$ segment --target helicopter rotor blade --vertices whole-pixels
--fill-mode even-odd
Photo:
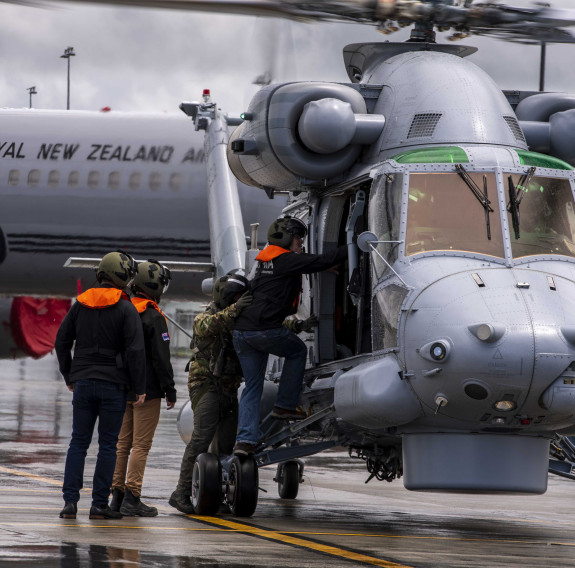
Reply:
[[[564,28],[575,26],[575,9],[555,9],[539,2],[530,7],[519,7],[500,3],[496,0],[475,3],[471,0],[259,0],[244,1],[234,0],[55,0],[59,3],[84,3],[184,10],[288,18],[303,21],[319,20],[362,23],[376,25],[384,32],[397,29],[396,22],[402,25],[423,24],[445,30],[452,28],[457,30],[452,39],[475,33],[482,35],[491,35],[513,41],[532,43],[546,42],[569,43],[574,41],[575,36]],[[53,3],[49,0],[0,0],[13,3],[28,4],[40,6]]]

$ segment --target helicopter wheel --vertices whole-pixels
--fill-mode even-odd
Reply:
[[[211,453],[203,453],[198,456],[194,465],[192,476],[192,489],[191,500],[197,515],[213,515],[218,512],[222,499],[222,474],[220,461],[216,455]]]
[[[233,515],[243,517],[249,517],[254,513],[257,505],[258,495],[258,486],[259,480],[257,464],[252,456],[235,456],[231,462],[228,475],[227,501]]]
[[[277,477],[278,485],[278,492],[281,499],[295,499],[298,495],[300,479],[299,464],[295,461],[288,461],[278,465]]]

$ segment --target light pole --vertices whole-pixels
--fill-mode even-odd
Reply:
[[[33,95],[37,94],[36,88],[37,87],[33,86],[28,88],[27,89],[29,93],[29,107],[31,110],[32,106],[32,95]]]
[[[74,49],[73,47],[66,47],[64,54],[59,57],[67,59],[67,110],[70,110],[70,57],[75,56]]]

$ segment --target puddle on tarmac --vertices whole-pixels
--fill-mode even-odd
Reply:
[[[41,545],[37,546],[9,546],[0,548],[0,565],[5,568],[152,568],[257,568],[253,565],[232,563],[228,561],[217,562],[194,557],[172,556],[159,553],[120,548],[109,546],[67,543],[63,543],[58,546]]]

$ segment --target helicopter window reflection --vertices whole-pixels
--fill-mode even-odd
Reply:
[[[520,175],[504,175],[505,185],[505,192],[508,197],[507,210],[511,241],[512,253],[515,258],[534,255],[549,254],[557,254],[575,257],[575,208],[570,183],[567,179],[548,178],[533,176],[525,182]],[[515,199],[510,198],[515,193]]]
[[[406,235],[406,256],[424,252],[443,250],[479,253],[504,258],[504,247],[497,203],[496,179],[493,173],[467,172],[468,176],[481,191],[486,187],[493,212],[488,212],[466,182],[457,173],[410,173],[410,180]]]
[[[373,182],[369,206],[369,229],[382,241],[398,241],[400,229],[401,198],[403,183],[403,174],[384,174]],[[380,243],[377,247],[378,252],[386,259],[389,264],[393,264],[397,260],[399,244],[395,243]],[[375,254],[371,255],[373,271],[373,281],[376,282],[389,271],[388,266]]]

